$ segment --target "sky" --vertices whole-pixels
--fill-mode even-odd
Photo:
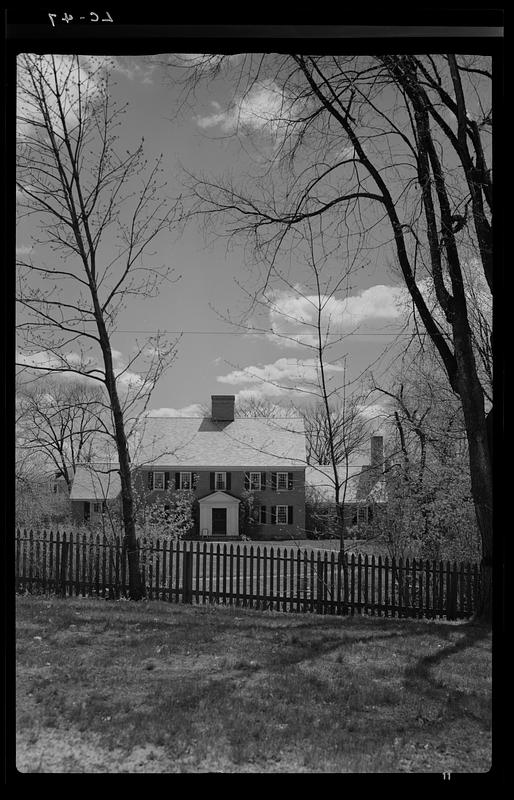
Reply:
[[[235,394],[237,398],[257,397],[280,403],[307,402],[312,396],[305,392],[317,378],[313,353],[306,345],[313,342],[297,319],[312,322],[312,305],[303,278],[302,266],[284,255],[284,267],[290,279],[290,286],[278,286],[272,297],[273,309],[252,314],[249,324],[269,332],[252,333],[229,323],[227,317],[237,320],[247,307],[247,295],[258,285],[259,265],[249,264],[243,246],[227,247],[227,240],[210,235],[206,239],[200,221],[161,235],[152,245],[152,263],[168,264],[180,278],[172,283],[162,283],[155,298],[129,297],[110,340],[120,367],[126,366],[135,346],[157,329],[179,337],[176,359],[153,390],[149,414],[197,416],[213,394]],[[263,82],[244,100],[239,101],[233,80],[226,78],[201,86],[194,101],[179,109],[179,89],[172,72],[141,56],[117,56],[111,71],[116,83],[112,88],[112,98],[128,106],[118,133],[120,151],[136,147],[142,137],[149,162],[162,154],[164,193],[171,203],[183,190],[183,169],[215,177],[229,172],[237,178],[243,178],[249,157],[256,157],[244,132],[253,134],[252,147],[269,154],[282,134],[279,128],[264,124],[280,101],[272,81]],[[331,350],[328,374],[333,386],[345,382],[353,388],[366,387],[365,371],[372,366],[375,376],[382,377],[388,373],[392,355],[402,352],[402,338],[394,344],[394,332],[403,329],[406,297],[400,277],[392,270],[389,250],[378,250],[352,277],[351,286],[335,295],[325,309],[333,328],[348,335]],[[17,251],[19,256],[36,260],[43,254],[32,237],[38,233],[33,222],[21,221],[17,230]],[[243,137],[233,137],[237,121],[243,124]],[[23,354],[27,364],[45,354]],[[335,274],[338,267],[336,261],[326,267]],[[371,400],[369,416],[377,411]],[[393,346],[392,352],[384,353],[385,348]]]

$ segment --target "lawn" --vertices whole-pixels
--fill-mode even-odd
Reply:
[[[488,629],[476,624],[438,621],[350,618],[254,611],[232,608],[75,598],[68,599],[23,596],[17,598],[17,769],[26,773],[134,773],[219,772],[224,773],[487,772],[491,761],[491,638]]]

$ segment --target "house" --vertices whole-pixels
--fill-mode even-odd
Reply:
[[[147,417],[140,427],[134,449],[133,483],[138,491],[144,491],[147,503],[163,503],[176,492],[193,492],[195,507],[195,524],[190,534],[200,537],[219,539],[236,539],[245,534],[254,540],[305,538],[305,476],[306,454],[303,418],[234,418],[235,395],[213,395],[210,417]],[[102,465],[95,471],[94,465],[79,465],[71,492],[72,512],[77,520],[101,519],[104,504],[118,497],[120,489],[119,477],[112,466]]]
[[[117,463],[110,462],[90,462],[77,465],[70,494],[72,518],[77,522],[100,522],[109,502],[115,502],[119,497],[121,487]]]
[[[361,523],[371,523],[376,509],[387,502],[387,488],[385,474],[386,466],[382,436],[372,436],[370,444],[370,463],[351,462],[347,466],[344,462],[338,465],[338,477],[340,485],[339,502],[343,504],[344,530]],[[312,534],[325,532],[331,512],[335,513],[335,485],[333,467],[326,465],[313,465],[306,468],[306,528]]]
[[[51,489],[52,493],[61,496],[69,496],[69,490],[65,475],[64,476],[63,470],[58,470],[53,472],[51,480]],[[73,480],[73,470],[70,466],[67,469],[69,477]]]

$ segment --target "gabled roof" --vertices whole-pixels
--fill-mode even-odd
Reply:
[[[141,427],[139,444],[134,453],[133,463],[158,467],[184,468],[219,467],[243,468],[258,467],[302,467],[306,462],[304,423],[302,418],[242,418],[227,422],[214,421],[210,418],[147,417]]]
[[[338,474],[340,485],[340,500],[346,503],[367,502],[387,502],[385,482],[383,474],[372,484],[369,493],[362,494],[362,474],[368,475],[369,465],[352,464],[348,468],[348,478],[345,464],[339,464],[338,469]],[[332,466],[320,465],[306,467],[305,477],[306,489],[310,487],[321,502],[335,503],[334,475]]]
[[[95,463],[81,464],[78,465],[70,494],[70,500],[107,500],[116,498],[121,490],[120,478],[118,470],[118,464],[114,463],[100,462]]]

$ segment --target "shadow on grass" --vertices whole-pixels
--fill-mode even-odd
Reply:
[[[464,690],[450,686],[442,680],[435,679],[433,670],[447,659],[474,646],[479,642],[488,638],[491,628],[474,622],[457,627],[445,626],[444,634],[446,639],[451,632],[461,634],[459,639],[442,648],[437,652],[421,657],[411,666],[406,669],[404,675],[404,688],[420,697],[427,707],[435,702],[441,704],[437,722],[448,721],[453,718],[465,716],[470,717],[489,727],[491,723],[491,706],[490,697],[476,690]]]

